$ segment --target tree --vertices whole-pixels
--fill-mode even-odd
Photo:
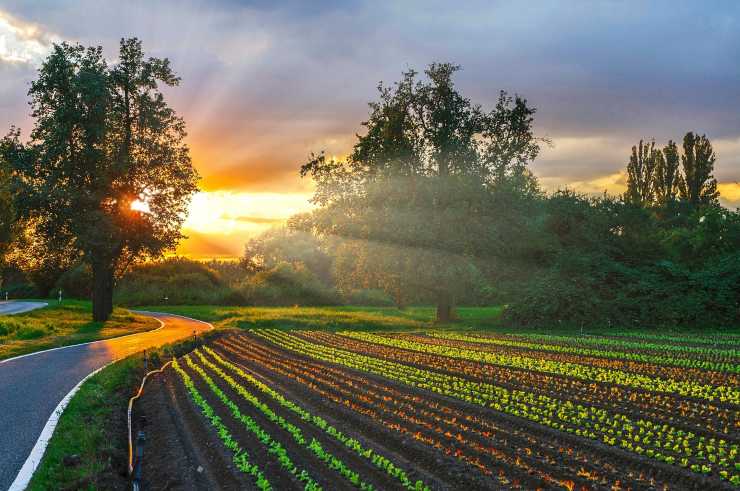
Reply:
[[[680,158],[677,146],[674,141],[669,140],[668,144],[657,155],[657,163],[655,171],[654,184],[655,198],[658,204],[662,206],[667,206],[676,201],[681,184],[682,178],[680,171]]]
[[[638,145],[632,147],[632,151],[627,168],[627,190],[625,196],[625,200],[631,203],[643,206],[651,205],[655,199],[655,188],[654,186],[655,174],[658,163],[662,157],[658,156],[661,152],[655,148],[655,141],[645,144],[641,139]]]
[[[427,298],[437,304],[437,321],[444,322],[454,318],[454,302],[480,280],[479,259],[490,253],[490,225],[498,210],[491,208],[492,192],[505,189],[536,194],[539,187],[525,165],[538,154],[540,140],[532,133],[533,111],[521,97],[511,97],[501,91],[496,107],[487,114],[459,93],[452,80],[458,65],[433,63],[425,72],[426,80],[419,80],[415,71],[409,70],[393,88],[379,84],[379,100],[371,103],[365,134],[361,135],[346,162],[327,160],[323,154],[314,155],[301,169],[301,176],[311,176],[317,187],[312,201],[319,206],[306,226],[318,233],[341,241],[338,250],[357,258],[351,261],[337,261],[338,267],[347,268],[337,274],[343,281],[362,288],[382,288],[401,304],[408,298]]]
[[[694,206],[701,205],[714,205],[718,203],[719,192],[717,190],[717,182],[712,175],[716,158],[710,142],[706,135],[699,136],[689,131],[683,138],[683,154],[681,158],[684,176],[680,186],[680,197]]]
[[[140,41],[135,39],[121,39],[118,64],[109,67],[99,47],[85,48],[79,45],[57,44],[43,64],[29,92],[35,125],[29,142],[23,149],[24,158],[15,158],[12,163],[18,177],[19,207],[24,215],[35,222],[37,234],[49,240],[71,245],[91,268],[93,277],[93,318],[97,321],[106,321],[112,311],[113,280],[135,261],[157,256],[174,247],[182,236],[180,230],[190,198],[197,189],[197,177],[185,142],[185,123],[165,102],[159,85],[176,86],[179,82],[166,59],[145,58]]]

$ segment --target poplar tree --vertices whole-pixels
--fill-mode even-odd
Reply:
[[[680,184],[680,197],[692,205],[713,205],[718,203],[719,193],[717,189],[717,182],[713,175],[714,165],[716,157],[709,139],[704,135],[700,136],[689,131],[683,138],[683,154],[681,158],[684,177]]]
[[[655,142],[645,143],[641,139],[638,145],[632,147],[632,151],[627,168],[627,190],[625,196],[625,200],[634,204],[645,206],[651,205],[655,199],[655,188],[654,184],[656,168],[658,163],[660,150],[655,149]]]
[[[662,152],[657,154],[658,161],[656,166],[654,182],[655,198],[658,204],[662,206],[667,206],[675,201],[678,195],[682,180],[680,169],[680,158],[677,145],[674,141],[669,140],[668,144],[663,148]]]

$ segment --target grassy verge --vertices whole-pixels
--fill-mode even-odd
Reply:
[[[110,338],[157,328],[160,324],[154,319],[132,314],[124,309],[116,308],[110,320],[104,323],[91,321],[91,303],[87,301],[65,300],[61,305],[51,300],[48,307],[21,314],[0,317],[0,360],[45,349]]]
[[[129,398],[136,392],[144,374],[143,354],[135,354],[108,367],[86,381],[71,400],[60,419],[39,466],[28,488],[32,490],[66,489],[99,490],[131,489],[127,475],[128,453],[127,445],[126,411]],[[149,369],[158,368],[165,361],[190,351],[195,347],[191,339],[179,343],[165,346],[155,351],[149,351]],[[203,337],[210,337],[217,334],[212,332]]]
[[[654,328],[647,326],[643,329],[611,327],[581,329],[577,327],[555,324],[538,328],[518,328],[502,321],[503,306],[477,307],[461,307],[457,309],[458,321],[442,325],[434,323],[435,309],[431,307],[410,307],[404,310],[388,307],[343,306],[339,307],[235,307],[200,305],[183,305],[161,306],[143,307],[141,309],[174,313],[210,322],[217,328],[231,328],[246,329],[255,328],[345,330],[379,330],[398,331],[438,329],[463,330],[482,330],[503,333],[514,333],[521,332],[564,335],[577,337],[584,335],[607,335],[617,332],[649,333],[659,335],[677,335],[706,337],[716,335],[740,335],[740,328],[713,330]]]
[[[410,307],[403,310],[387,307],[365,307],[353,306],[331,307],[229,307],[196,305],[198,306],[159,306],[149,308],[152,310],[175,313],[214,323],[214,327],[247,329],[252,328],[350,330],[417,330],[431,328],[454,328],[467,327],[479,329],[492,329],[498,326],[502,307],[462,307],[458,309],[459,322],[448,325],[434,325],[435,311],[434,307]]]

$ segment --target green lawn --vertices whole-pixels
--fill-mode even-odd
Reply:
[[[91,305],[90,301],[65,300],[61,305],[54,301],[48,301],[50,306],[25,313],[9,316],[0,316],[0,359],[8,358],[46,349],[109,338],[158,328],[159,324],[156,320],[133,314],[124,309],[116,308],[110,320],[105,323],[91,321]]]
[[[502,307],[462,307],[458,309],[459,321],[448,325],[434,325],[435,311],[434,307],[411,307],[401,310],[389,307],[365,307],[353,306],[331,307],[234,307],[212,306],[161,306],[143,307],[142,310],[169,312],[187,316],[213,323],[215,327],[248,329],[253,328],[350,330],[417,330],[431,328],[457,328],[466,327],[480,329],[493,329],[498,327]]]

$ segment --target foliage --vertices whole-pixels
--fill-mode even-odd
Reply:
[[[712,174],[716,158],[711,144],[705,135],[700,136],[689,131],[684,137],[683,144],[682,166],[684,175],[684,179],[680,182],[680,197],[693,205],[709,205],[716,204],[719,194],[717,190],[717,183]]]
[[[487,113],[462,96],[454,87],[453,76],[459,67],[449,64],[432,64],[425,72],[426,80],[418,80],[416,71],[408,71],[393,88],[379,84],[379,101],[370,103],[370,117],[363,124],[366,128],[346,162],[328,161],[323,154],[315,155],[301,168],[301,174],[312,178],[317,186],[313,201],[320,208],[301,224],[322,237],[339,241],[336,266],[340,289],[379,288],[387,292],[400,307],[417,298],[433,299],[438,307],[440,321],[448,321],[452,315],[452,305],[480,281],[476,255],[487,246],[486,222],[495,211],[488,204],[492,190],[509,188],[526,195],[538,194],[536,182],[525,165],[538,155],[540,142],[532,132],[534,110],[520,97],[513,98],[502,92],[494,109]]]
[[[687,468],[701,481],[701,475],[711,475],[713,480],[734,482],[738,467],[738,441],[733,435],[734,423],[726,411],[738,406],[735,378],[728,374],[729,385],[714,394],[703,392],[710,399],[716,397],[718,402],[692,402],[693,388],[680,396],[682,382],[697,383],[707,376],[698,371],[682,379],[683,369],[675,371],[675,378],[666,378],[647,390],[629,387],[629,382],[636,382],[642,375],[625,371],[627,385],[609,383],[609,377],[619,377],[620,370],[611,368],[604,358],[581,359],[572,366],[585,380],[578,381],[569,376],[547,376],[548,361],[559,361],[538,351],[520,352],[485,350],[474,337],[461,342],[437,342],[429,338],[415,337],[419,342],[408,341],[408,335],[382,335],[348,332],[340,336],[317,332],[291,333],[274,330],[256,330],[249,334],[292,353],[371,374],[463,401],[468,404],[479,405],[578,437],[579,448],[586,449],[585,441],[592,440],[657,461]],[[526,359],[531,369],[514,371],[500,365]],[[612,395],[593,398],[588,394],[596,391]],[[587,473],[579,472],[579,476],[601,478]],[[457,434],[456,443],[465,443],[465,439]],[[511,463],[520,466],[523,459],[518,458]],[[439,448],[439,444],[432,438],[427,441]],[[408,349],[436,355],[415,354]],[[680,412],[682,424],[674,420]],[[531,475],[537,468],[526,468]],[[466,356],[470,361],[455,361]],[[403,413],[408,414],[409,407],[405,405]],[[362,343],[352,338],[372,341]],[[354,408],[348,400],[340,401]],[[454,455],[465,458],[462,451]]]
[[[13,129],[3,142],[4,156],[11,164],[17,177],[18,205],[21,216],[33,222],[32,230],[47,251],[63,248],[75,250],[91,268],[93,275],[93,318],[105,321],[111,313],[114,274],[124,272],[130,263],[145,258],[160,256],[163,251],[173,248],[181,237],[180,229],[190,197],[196,190],[197,175],[192,166],[185,141],[185,124],[165,102],[160,86],[176,86],[179,82],[166,59],[145,58],[138,39],[122,39],[117,64],[109,66],[100,49],[62,43],[53,46],[29,92],[35,124],[28,144],[22,144],[18,130]]]
[[[180,304],[221,304],[234,297],[234,291],[222,281],[220,274],[203,263],[182,258],[169,258],[163,261],[140,264],[135,266],[118,282],[115,292],[116,302],[127,305]]]
[[[11,192],[10,168],[6,160],[1,157],[4,151],[0,148],[0,268],[3,268],[4,259],[4,255],[11,241],[15,218],[15,213],[12,193]]]

